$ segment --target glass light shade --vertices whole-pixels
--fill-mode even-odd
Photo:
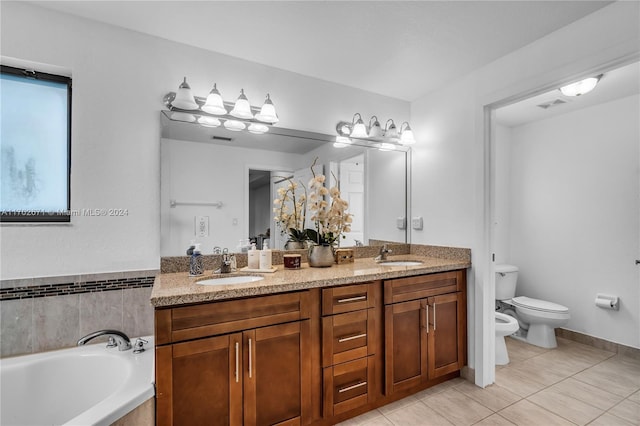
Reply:
[[[381,151],[386,151],[384,152],[396,150],[395,149],[395,145],[394,145],[390,143],[381,143],[378,148]]]
[[[217,89],[216,84],[214,86],[207,97],[205,104],[200,108],[205,112],[216,115],[226,115],[228,112],[224,105],[221,95]]]
[[[228,120],[224,122],[224,127],[229,130],[234,131],[240,131],[245,129],[245,124],[239,121],[235,120]]]
[[[235,117],[243,119],[252,119],[253,117],[250,104],[247,98],[244,93],[243,89],[241,89],[241,93],[236,102],[230,114]]]
[[[260,123],[251,123],[248,127],[248,131],[255,134],[262,134],[268,132],[269,128],[265,125]]]
[[[333,145],[336,148],[343,148],[351,144],[351,140],[347,137],[343,136],[337,136],[335,141]]]
[[[349,124],[344,124],[340,129],[341,133],[344,135],[350,135],[351,131],[351,128]]]
[[[196,117],[192,114],[181,112],[172,112],[171,116],[171,120],[178,121],[189,122],[191,123],[196,121]]]
[[[368,135],[366,127],[362,119],[360,117],[355,123],[354,125],[350,136],[356,138],[364,138],[368,137]]]
[[[369,137],[372,138],[378,138],[382,137],[383,133],[383,131],[381,127],[379,122],[376,121],[371,127],[369,131]]]
[[[591,77],[580,81],[569,84],[560,88],[561,93],[566,96],[579,96],[587,93],[593,90],[599,81],[599,77]]]
[[[277,123],[279,120],[273,103],[270,98],[270,94],[267,94],[266,99],[259,113],[254,117],[260,121],[270,123]]]
[[[395,124],[392,119],[389,119],[385,128],[384,136],[388,138],[397,139],[398,137],[398,132]],[[389,122],[391,122],[390,126]]]
[[[399,142],[404,145],[408,145],[415,144],[415,140],[413,132],[408,123],[409,122],[404,122],[402,126],[401,127],[401,133]],[[406,123],[406,128],[405,126]]]
[[[221,125],[222,124],[220,120],[214,117],[202,116],[200,116],[197,120],[200,125],[207,127],[217,127]]]
[[[188,110],[195,110],[199,108],[199,105],[196,103],[190,87],[186,81],[186,77],[184,77],[184,81],[180,85],[176,94],[175,99],[171,103],[172,107]]]

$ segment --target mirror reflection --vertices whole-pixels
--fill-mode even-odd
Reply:
[[[399,224],[406,216],[407,207],[406,182],[408,151],[381,151],[375,148],[353,144],[342,148],[334,148],[334,136],[273,127],[269,133],[260,135],[217,128],[206,128],[196,124],[172,121],[162,112],[161,157],[161,256],[183,256],[191,241],[201,243],[204,254],[212,254],[216,247],[234,252],[244,251],[251,240],[259,244],[267,239],[271,248],[284,249],[288,236],[275,224],[273,209],[278,188],[289,183],[288,179],[306,187],[312,176],[310,166],[316,160],[315,172],[338,180],[342,198],[349,202],[349,213],[354,214],[351,229],[340,242],[341,247],[374,244],[378,241],[407,242],[406,229]],[[314,228],[308,216],[306,228]]]

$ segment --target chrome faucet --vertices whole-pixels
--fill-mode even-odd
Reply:
[[[384,243],[380,250],[379,254],[374,260],[377,262],[386,261],[387,259],[387,254],[392,253],[392,250],[388,249],[388,245]]]
[[[132,347],[129,337],[124,333],[120,331],[116,330],[101,330],[89,334],[85,336],[78,340],[77,345],[79,346],[84,345],[93,339],[102,336],[109,336],[109,340],[113,339],[118,347],[119,351],[125,351],[131,349]]]

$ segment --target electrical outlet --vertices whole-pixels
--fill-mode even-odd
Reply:
[[[406,229],[406,217],[399,217],[396,219],[396,223],[397,229],[403,230]]]
[[[423,228],[423,218],[421,217],[413,217],[411,221],[412,225],[412,229],[417,230],[422,230]]]
[[[201,237],[208,237],[209,235],[209,216],[196,216],[195,219],[195,235]]]

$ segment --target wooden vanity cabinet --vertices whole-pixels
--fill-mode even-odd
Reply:
[[[466,354],[466,302],[465,298],[466,270],[453,271],[384,281],[385,317],[385,394],[390,395],[397,392],[415,388],[428,381],[459,370],[464,366]]]
[[[157,425],[297,425],[309,423],[311,414],[311,359],[312,343],[310,325],[310,301],[307,292],[292,293],[156,310],[156,336],[161,337],[156,352]],[[211,330],[219,331],[221,335],[201,337]],[[196,337],[195,340],[175,341],[182,336]]]

